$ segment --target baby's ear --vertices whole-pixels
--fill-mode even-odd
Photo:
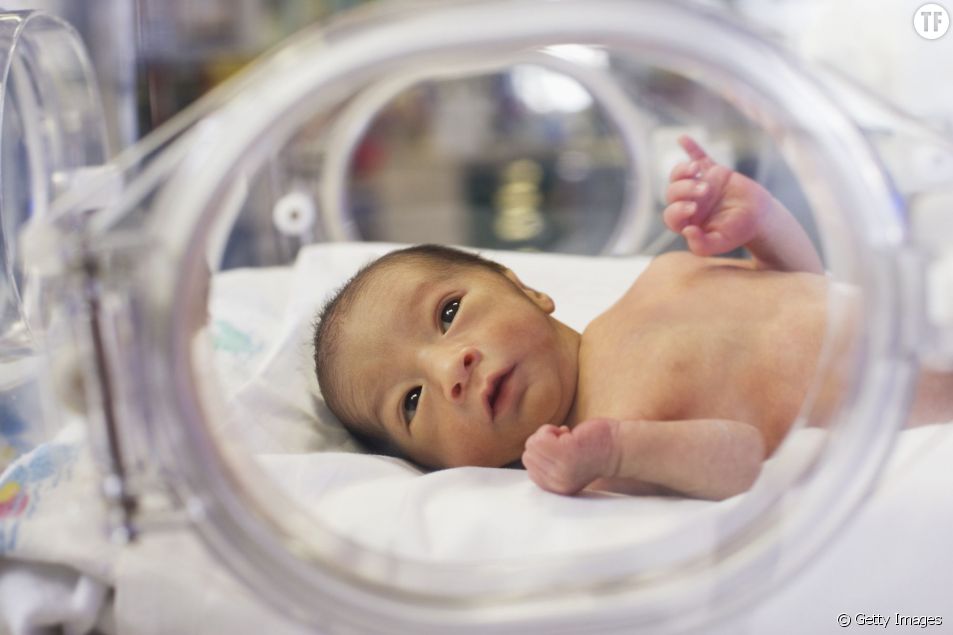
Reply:
[[[549,315],[554,312],[555,306],[554,302],[548,294],[536,290],[524,284],[512,270],[506,268],[502,274],[517,286],[521,290],[542,310]]]

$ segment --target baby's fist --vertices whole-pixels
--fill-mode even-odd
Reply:
[[[565,426],[557,427],[550,425],[543,426],[527,439],[522,461],[532,480],[545,490],[567,495],[575,494],[600,477],[613,476],[617,471],[620,454],[617,441],[617,429],[619,422],[613,419],[600,418],[584,421],[572,429]]]

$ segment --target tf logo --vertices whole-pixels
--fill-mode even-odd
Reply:
[[[917,33],[922,37],[929,40],[934,40],[939,38],[946,34],[950,26],[950,16],[946,9],[940,5],[935,3],[927,3],[918,8],[913,15],[913,25]]]

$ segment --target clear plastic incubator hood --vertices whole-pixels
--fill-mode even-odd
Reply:
[[[488,0],[469,2],[382,5],[300,33],[111,161],[107,155],[97,94],[81,45],[67,25],[40,13],[8,13],[0,21],[3,90],[0,168],[4,279],[0,331],[4,416],[23,421],[23,453],[81,419],[101,477],[101,493],[112,539],[132,542],[166,524],[192,528],[233,573],[287,616],[329,632],[432,633],[541,632],[676,632],[698,627],[751,604],[800,571],[866,499],[906,418],[921,363],[948,368],[953,360],[953,255],[950,246],[953,145],[836,76],[807,67],[758,35],[713,12],[664,0]],[[219,359],[222,348],[237,347],[261,369],[260,349],[290,351],[308,405],[329,418],[309,382],[306,328],[280,344],[249,344],[218,318],[217,293],[236,272],[276,272],[282,259],[236,248],[252,227],[293,257],[335,242],[341,250],[364,241],[414,241],[363,216],[355,174],[363,142],[387,108],[409,94],[459,97],[473,118],[446,117],[441,126],[466,138],[481,122],[473,91],[506,84],[505,94],[544,130],[510,129],[493,143],[449,141],[429,151],[499,167],[499,182],[572,184],[565,221],[555,221],[517,186],[489,200],[484,224],[497,239],[471,244],[507,250],[531,248],[612,265],[673,248],[660,220],[665,183],[680,132],[695,134],[732,166],[748,160],[760,177],[786,184],[792,207],[817,244],[832,282],[853,287],[863,319],[851,328],[849,354],[830,345],[846,328],[847,315],[831,309],[827,347],[791,437],[811,431],[811,443],[785,441],[752,491],[694,514],[673,514],[659,531],[631,531],[630,538],[550,553],[421,556],[345,529],[331,497],[309,504],[276,479],[266,456],[281,452],[262,438],[235,433],[238,418],[262,414],[236,398],[235,369]],[[817,430],[816,394],[844,366],[850,376],[829,423]],[[576,142],[574,124],[546,133],[557,118],[579,117],[599,132],[600,144]],[[321,290],[341,284],[312,266],[309,281]],[[381,518],[365,505],[363,522],[398,525],[407,518]],[[319,464],[332,456],[308,445],[295,451]],[[319,306],[323,292],[288,303]],[[554,82],[562,89],[534,94],[539,83]],[[903,169],[909,162],[932,166],[932,173]],[[510,147],[532,145],[531,162]],[[559,93],[565,101],[545,104],[545,96]],[[424,227],[446,222],[437,211]],[[520,517],[496,521],[519,526]]]

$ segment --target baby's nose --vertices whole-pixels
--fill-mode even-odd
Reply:
[[[472,375],[473,368],[479,363],[481,356],[478,350],[472,347],[467,347],[455,353],[449,361],[449,367],[447,371],[447,395],[450,401],[456,403],[462,402],[466,395]]]

